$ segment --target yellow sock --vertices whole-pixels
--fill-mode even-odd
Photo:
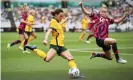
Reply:
[[[82,39],[82,32],[79,38],[81,41]]]
[[[79,39],[82,40],[85,35],[83,32],[82,32]]]
[[[74,60],[69,60],[71,61],[68,61],[70,68],[77,68],[77,66]]]
[[[85,36],[85,33],[83,33],[82,38]]]
[[[28,43],[35,39],[33,36],[30,36],[29,40],[28,38]]]
[[[37,49],[32,50],[39,56],[43,59],[47,58],[46,57],[46,53],[44,51]]]
[[[23,47],[24,47],[24,44],[25,40],[22,41],[20,46]]]

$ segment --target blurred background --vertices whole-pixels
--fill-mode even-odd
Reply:
[[[29,9],[33,9],[36,11],[35,22],[38,24],[33,26],[33,30],[37,33],[37,39],[32,41],[29,45],[36,45],[38,49],[42,50],[46,52],[49,50],[49,46],[43,46],[45,45],[41,43],[44,39],[44,35],[47,30],[49,26],[50,21],[52,18],[51,11],[55,10],[56,8],[60,8],[64,10],[66,16],[70,19],[66,22],[66,26],[65,41],[64,40],[65,45],[69,50],[74,57],[75,60],[81,72],[86,78],[82,80],[133,80],[133,0],[83,0],[84,1],[83,5],[89,10],[98,13],[100,7],[103,3],[109,7],[109,13],[112,17],[117,18],[121,17],[124,11],[125,11],[129,10],[130,14],[131,15],[128,15],[124,21],[118,24],[114,24],[110,25],[109,29],[111,38],[116,39],[118,44],[118,47],[120,55],[123,59],[127,60],[129,62],[126,64],[120,64],[116,63],[115,57],[112,61],[105,60],[101,58],[98,58],[90,60],[89,57],[90,56],[92,52],[102,52],[103,50],[99,47],[96,45],[95,38],[93,37],[88,41],[92,42],[90,44],[86,43],[86,40],[90,32],[87,29],[87,33],[83,40],[84,41],[79,41],[79,36],[82,34],[80,33],[82,30],[81,25],[81,21],[83,18],[83,14],[80,7],[79,8],[78,4],[81,0],[1,0],[1,12],[0,10],[1,16],[1,29],[0,27],[1,35],[1,50],[0,48],[1,54],[1,62],[0,60],[1,66],[1,80],[73,80],[69,78],[68,72],[69,68],[68,63],[66,60],[61,58],[62,57],[57,56],[49,63],[45,63],[43,59],[42,61],[34,52],[31,52],[31,54],[24,54],[19,48],[20,45],[17,45],[8,49],[7,48],[7,44],[17,39],[18,39],[17,28],[19,26],[20,22],[21,15],[23,11],[22,7],[24,6],[22,5],[27,5],[31,8]],[[52,37],[50,35],[49,40],[50,41]]]
[[[1,12],[0,10],[1,16],[1,27],[0,31],[3,32],[12,32],[16,31],[16,30],[20,23],[20,16],[22,11],[22,7],[24,4],[29,6],[31,10],[32,9],[34,9],[36,11],[35,22],[37,22],[37,25],[34,25],[34,29],[32,30],[39,32],[37,31],[42,32],[47,30],[49,23],[52,17],[50,12],[57,8],[61,8],[64,10],[65,14],[65,15],[69,17],[69,19],[66,24],[67,31],[76,32],[80,32],[81,30],[81,20],[83,16],[83,14],[78,4],[81,0],[2,0],[1,3]],[[122,16],[123,12],[128,9],[130,9],[131,13],[131,15],[128,15],[124,21],[119,24],[114,24],[110,25],[109,30],[111,32],[115,32],[132,31],[133,29],[133,0],[84,0],[84,5],[88,10],[92,10],[95,12],[99,12],[99,8],[103,3],[107,5],[108,6],[110,10],[109,12],[114,18],[118,18]],[[42,19],[43,16],[43,21]],[[89,31],[88,29],[87,31]]]

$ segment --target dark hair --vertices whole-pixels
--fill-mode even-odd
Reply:
[[[60,12],[64,12],[63,11],[62,9],[56,9],[56,10],[51,12],[51,13],[54,17],[57,13],[57,16]]]

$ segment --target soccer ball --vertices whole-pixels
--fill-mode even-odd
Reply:
[[[70,68],[68,73],[71,78],[74,78],[79,76],[80,75],[80,71],[76,68]]]

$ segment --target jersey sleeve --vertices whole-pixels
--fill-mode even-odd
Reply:
[[[97,19],[98,19],[98,18],[97,14],[93,13],[89,16],[92,20]]]
[[[56,29],[56,23],[53,21],[51,21],[49,27],[49,28]]]
[[[114,23],[114,19],[109,19],[111,25],[112,24]]]

